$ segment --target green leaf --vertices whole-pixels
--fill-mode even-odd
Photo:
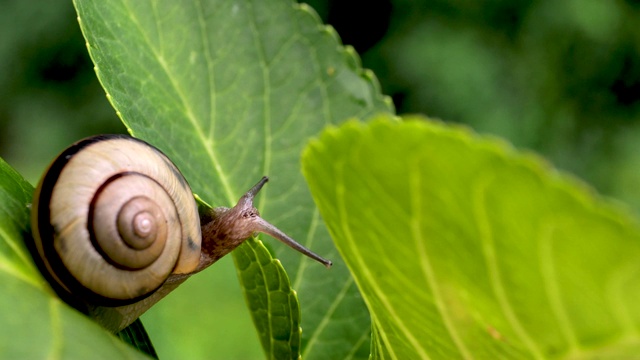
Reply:
[[[238,249],[234,258],[237,267],[240,271],[245,294],[255,325],[268,358],[277,359],[298,359],[300,355],[300,312],[296,293],[291,289],[288,277],[278,260],[273,260],[267,252],[262,251],[262,245],[258,242],[251,242],[247,245]]]
[[[211,0],[190,2],[125,0],[104,2],[75,0],[79,19],[98,77],[115,109],[133,134],[161,148],[180,168],[196,193],[213,206],[230,206],[263,175],[269,175],[272,181],[260,194],[258,207],[265,218],[302,243],[329,259],[337,256],[310,196],[298,166],[300,153],[308,138],[315,135],[327,124],[338,123],[349,117],[393,111],[389,99],[382,97],[371,73],[362,70],[357,56],[352,49],[342,47],[334,31],[322,24],[310,8],[288,0],[252,1]],[[302,355],[307,359],[319,358],[366,357],[370,330],[368,314],[344,264],[338,260],[330,271],[266,237],[265,241],[291,275],[291,285],[298,290],[302,312]],[[238,269],[249,304],[267,304],[261,310],[288,307],[288,314],[296,314],[293,292],[275,299],[269,292],[253,291],[254,282],[243,283],[254,274],[265,273],[274,278],[264,278],[260,288],[287,276],[279,267],[273,267],[270,261]],[[263,344],[277,342],[276,333],[262,330],[278,328],[278,324],[263,325],[281,318],[281,314],[254,312]],[[238,254],[256,252],[254,262],[268,255],[263,245],[249,241],[234,254],[237,264],[244,264]],[[300,330],[291,327],[290,339],[297,337]]]
[[[467,130],[423,119],[409,118],[403,123],[381,118],[365,124],[354,122],[327,131],[307,148],[303,160],[305,176],[337,246],[352,272],[370,310],[374,324],[373,354],[380,358],[404,359],[497,358],[628,358],[637,356],[640,344],[640,227],[627,211],[597,196],[581,183],[552,169],[537,157],[515,151],[503,142],[475,135]]]
[[[2,240],[0,244],[0,271],[37,287],[44,288],[39,279],[39,274],[24,244],[23,237],[29,233],[30,213],[30,205],[33,191],[33,187],[2,159],[0,158],[0,234]]]
[[[100,359],[143,359],[147,357],[125,344],[83,315],[68,306],[56,297],[36,269],[22,239],[29,235],[30,207],[33,188],[0,157],[0,323],[5,330],[0,339],[0,358],[15,359],[33,359],[46,358],[79,359],[93,358]]]

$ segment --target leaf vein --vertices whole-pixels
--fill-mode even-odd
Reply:
[[[473,358],[461,338],[454,324],[447,311],[441,290],[428,253],[425,247],[425,241],[421,226],[422,222],[424,221],[422,212],[421,193],[422,191],[420,173],[415,170],[421,168],[416,164],[410,168],[413,169],[409,174],[409,185],[411,196],[411,208],[410,226],[419,257],[422,273],[433,293],[434,303],[451,338],[463,358],[468,359]],[[423,350],[425,354],[427,350]]]
[[[389,319],[402,334],[411,344],[420,357],[424,359],[430,359],[426,352],[422,347],[419,340],[418,341],[404,322],[402,317],[396,312],[395,308],[385,293],[379,286],[376,281],[376,277],[371,273],[370,269],[366,264],[349,226],[349,216],[348,208],[344,202],[346,197],[343,176],[343,172],[344,163],[341,162],[336,165],[336,187],[337,207],[341,226],[346,242],[350,244],[353,259],[358,263],[358,268],[362,270],[363,280],[367,281],[376,297],[384,306],[390,315]],[[365,296],[365,301],[370,309],[373,309]],[[382,329],[378,329],[381,335],[387,337]],[[376,316],[372,313],[372,319]],[[359,280],[355,279],[356,283]]]
[[[540,265],[540,269],[544,286],[544,290],[549,301],[553,313],[557,320],[558,327],[569,347],[568,351],[571,353],[578,351],[578,343],[576,335],[572,328],[567,311],[563,303],[561,292],[557,282],[557,274],[555,268],[553,258],[553,248],[552,244],[555,227],[551,222],[552,225],[544,226],[540,232],[541,236],[538,240]]]
[[[485,196],[491,179],[487,177],[479,180],[474,187],[472,197],[472,201],[475,218],[477,226],[491,286],[502,311],[506,319],[522,342],[536,358],[541,359],[544,357],[535,342],[526,331],[517,316],[504,288],[495,251],[495,246],[492,231],[492,227],[487,213],[486,200]]]
[[[153,45],[147,34],[137,18],[131,10],[127,0],[125,6],[130,19],[136,26],[139,32],[142,36],[145,42],[156,58],[159,64],[166,75],[171,85],[179,99],[185,114],[186,118],[193,128],[199,140],[203,143],[207,143],[207,139],[184,93],[184,91],[176,79],[175,75],[160,52]],[[210,146],[205,146],[205,150],[212,163],[213,167],[216,171],[223,187],[229,203],[233,203],[235,199],[234,194],[230,186],[229,181],[216,154]]]
[[[346,296],[349,289],[353,284],[353,278],[349,278],[342,287],[329,307],[326,312],[324,316],[318,325],[314,330],[310,337],[304,350],[303,349],[302,358],[304,358],[309,354],[311,350],[316,344],[322,332],[329,325],[331,317],[335,312],[339,305]]]
[[[248,23],[251,30],[253,42],[257,51],[257,55],[259,59],[258,63],[262,74],[263,90],[262,98],[264,109],[263,123],[264,138],[265,140],[263,152],[263,174],[268,174],[271,167],[272,155],[272,145],[271,120],[271,107],[270,98],[271,94],[269,69],[266,59],[266,55],[262,44],[259,40],[259,31],[257,27],[257,21],[255,11],[252,4],[247,5],[250,10],[251,19]],[[265,198],[267,193],[267,189],[261,190],[261,199]],[[264,202],[260,201],[258,209],[263,211]]]

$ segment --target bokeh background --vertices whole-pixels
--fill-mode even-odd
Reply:
[[[640,208],[640,1],[625,0],[309,0],[325,22],[334,26],[345,44],[351,45],[361,54],[364,67],[375,71],[384,93],[392,97],[399,114],[420,113],[452,122],[465,124],[479,132],[504,137],[520,149],[531,150],[543,155],[558,167],[586,180],[602,193],[626,203],[637,214]],[[93,72],[70,0],[0,0],[0,155],[34,184],[53,157],[73,141],[94,134],[126,131],[108,102]],[[260,357],[260,351],[241,297],[231,261],[227,259],[207,273],[205,291],[198,282],[184,284],[183,296],[171,296],[145,320],[162,357],[200,357],[241,358]],[[183,353],[190,345],[172,342],[172,333],[189,330],[158,325],[176,309],[193,308],[186,296],[221,298],[214,328],[207,341],[213,353]],[[210,322],[210,318],[194,315],[194,321]],[[193,335],[193,343],[204,341]]]

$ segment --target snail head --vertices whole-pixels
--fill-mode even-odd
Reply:
[[[239,199],[238,203],[232,208],[219,208],[213,209],[210,219],[202,221],[203,243],[203,253],[208,253],[210,257],[219,258],[218,250],[225,249],[231,250],[256,233],[264,233],[271,236],[307,256],[319,262],[328,268],[332,266],[332,261],[323,258],[300,244],[270,223],[260,217],[259,211],[254,206],[253,201],[256,195],[269,179],[265,176]]]

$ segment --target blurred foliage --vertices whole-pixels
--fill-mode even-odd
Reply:
[[[34,185],[49,162],[63,149],[73,142],[83,137],[98,133],[126,131],[107,100],[97,80],[82,37],[71,1],[54,0],[56,1],[34,0],[26,2],[13,0],[2,0],[2,10],[0,14],[0,100],[0,155]]]
[[[569,0],[561,2],[549,0],[486,0],[473,2],[460,0],[308,0],[325,21],[335,27],[345,43],[353,46],[362,54],[364,66],[373,70],[379,78],[385,93],[393,97],[399,113],[418,113],[467,124],[479,131],[506,137],[519,147],[537,150],[559,166],[588,180],[600,190],[640,207],[640,192],[635,185],[640,178],[639,124],[640,104],[640,32],[635,25],[640,19],[640,1]],[[91,67],[70,1],[29,1],[4,0],[0,24],[0,97],[0,154],[34,183],[42,169],[54,154],[76,139],[95,133],[124,131],[105,98]]]
[[[483,0],[479,1],[449,0],[314,0],[308,2],[324,20],[334,26],[346,44],[352,45],[362,55],[364,67],[372,69],[379,78],[384,93],[392,96],[399,113],[418,113],[466,124],[481,132],[503,136],[519,147],[538,151],[559,166],[584,178],[600,190],[640,209],[640,124],[640,31],[636,25],[640,20],[640,1],[564,0]],[[73,141],[91,134],[124,131],[93,72],[70,0],[32,1],[3,0],[0,22],[0,155],[34,184],[53,156]]]
[[[519,147],[538,151],[560,167],[586,179],[599,190],[640,208],[640,192],[637,184],[640,178],[640,31],[636,25],[640,20],[640,1],[569,0],[560,2],[549,0],[491,0],[475,1],[453,0],[401,0],[347,1],[331,0],[310,2],[328,22],[334,26],[346,44],[351,44],[362,54],[364,67],[373,69],[382,84],[383,92],[393,97],[398,113],[420,113],[450,121],[465,123],[478,131],[503,136]]]

